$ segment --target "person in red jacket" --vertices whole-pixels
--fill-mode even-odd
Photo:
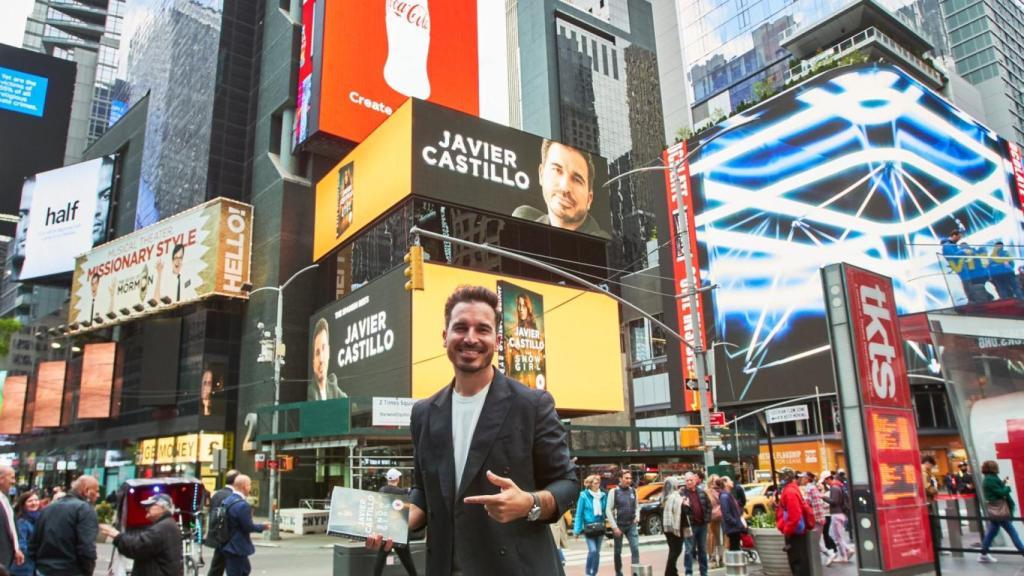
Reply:
[[[776,509],[777,528],[785,535],[786,544],[785,548],[793,576],[811,576],[810,558],[808,556],[808,535],[814,527],[814,512],[804,498],[796,480],[796,472],[790,468],[783,468],[778,474],[783,485]]]

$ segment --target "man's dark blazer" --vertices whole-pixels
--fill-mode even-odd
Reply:
[[[256,525],[252,519],[252,508],[240,494],[233,494],[224,500],[223,504],[226,508],[226,517],[231,535],[229,540],[220,548],[224,553],[239,556],[251,556],[256,552],[251,540],[250,533],[263,532],[263,525]]]
[[[5,567],[11,566],[15,557],[15,550],[14,546],[18,538],[18,534],[9,535],[9,522],[4,508],[0,505],[0,563]],[[0,497],[7,497],[4,495],[0,495]]]
[[[411,501],[424,510],[427,516],[427,575],[451,575],[453,550],[456,542],[463,574],[493,576],[564,575],[548,524],[559,519],[574,503],[579,490],[574,466],[570,459],[565,432],[555,411],[553,399],[547,392],[528,388],[496,371],[472,439],[459,491],[455,491],[455,471],[452,434],[452,384],[414,406],[411,419],[415,465]],[[497,494],[501,490],[485,478],[488,470],[500,476],[511,478],[521,490],[532,492],[546,489],[554,495],[558,510],[549,518],[534,523],[521,519],[502,524],[490,518],[482,505],[463,504],[463,498],[472,495]]]

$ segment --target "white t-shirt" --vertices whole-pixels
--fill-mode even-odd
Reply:
[[[472,439],[490,387],[489,384],[475,395],[467,397],[453,391],[452,400],[452,425],[453,451],[455,462],[456,493],[459,490]]]

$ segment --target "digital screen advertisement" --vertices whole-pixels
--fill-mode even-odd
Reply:
[[[1021,220],[1004,163],[1006,151],[994,133],[898,69],[883,65],[865,65],[828,71],[726,121],[701,138],[689,160],[690,185],[695,205],[695,223],[704,283],[719,286],[705,297],[712,306],[708,324],[715,341],[729,343],[715,349],[718,403],[771,400],[830,390],[833,382],[819,269],[832,262],[846,262],[892,278],[896,311],[901,314],[948,307],[967,302],[963,287],[940,259],[943,241],[953,229],[962,230],[962,242],[987,249],[1000,240],[1008,246],[1021,244]]]
[[[507,277],[427,262],[424,266],[424,291],[412,291],[412,398],[427,398],[451,382],[454,372],[445,350],[441,336],[445,328],[444,309],[446,299],[461,285],[476,285],[502,291],[502,321],[506,333],[513,322],[508,317],[508,312],[515,309],[514,301],[524,294],[529,300],[535,323],[541,313],[537,329],[526,328],[526,321],[520,323],[527,337],[516,343],[530,358],[520,358],[521,365],[528,369],[531,358],[543,368],[544,386],[540,386],[536,377],[542,374],[533,369],[535,388],[542,388],[551,394],[558,412],[616,412],[624,409],[622,390],[623,371],[618,328],[618,304],[606,295],[558,285]],[[530,318],[522,302],[514,317]],[[496,349],[494,363],[498,367],[509,359],[500,360]],[[543,355],[536,349],[543,346]]]
[[[610,239],[611,215],[609,195],[601,193],[607,177],[607,162],[597,155],[420,100],[410,100],[340,162],[317,183],[314,234],[314,260],[319,260],[410,195],[469,207],[603,239]]]
[[[20,196],[26,179],[38,173],[58,168],[64,164],[66,146],[76,74],[75,62],[0,43],[0,143],[0,214],[18,214]],[[15,224],[0,221],[0,234],[14,237]]]
[[[17,435],[22,433],[28,383],[28,377],[24,375],[8,375],[5,380],[3,390],[3,403],[0,409],[0,434]]]
[[[311,343],[309,365],[310,380],[307,389],[307,401],[324,400],[349,396],[360,397],[383,396],[408,396],[410,342],[411,304],[409,294],[404,288],[406,280],[402,268],[397,268],[376,281],[371,290],[359,290],[316,312],[310,319]]]
[[[428,100],[475,115],[480,113],[481,72],[478,56],[481,39],[478,35],[477,0],[448,0],[441,2],[422,0],[388,0],[381,2],[305,1],[303,8],[303,45],[299,73],[301,101],[296,121],[296,137],[300,141],[319,133],[357,143],[361,142],[409,98]]]
[[[34,412],[32,424],[34,428],[49,428],[61,426],[62,403],[64,396],[64,392],[66,369],[66,362],[62,361],[51,361],[38,364]]]
[[[77,257],[72,282],[69,327],[77,331],[92,329],[152,313],[166,307],[179,305],[215,295],[247,299],[248,292],[242,287],[249,282],[252,234],[252,206],[231,200],[218,198],[103,245]]]
[[[543,296],[520,287],[510,282],[500,281],[497,287],[500,309],[497,350],[499,370],[531,388],[546,389],[545,367],[545,352]]]
[[[77,416],[79,419],[100,418],[107,418],[111,416],[111,402],[117,346],[116,342],[86,344],[84,347]]]
[[[36,75],[0,66],[0,109],[41,117],[44,113],[48,81],[46,77]]]
[[[15,237],[14,272],[21,281],[68,273],[74,270],[75,256],[105,241],[109,227],[111,200],[114,182],[115,157],[108,156],[40,173],[26,180],[22,192],[22,209]],[[54,245],[76,246],[75,250],[53,250]]]

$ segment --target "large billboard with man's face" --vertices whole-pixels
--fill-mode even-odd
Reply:
[[[115,160],[112,155],[37,174],[26,180],[23,189],[13,256],[14,273],[17,279],[26,280],[69,273],[74,269],[75,256],[106,241],[110,217],[111,195],[113,191]],[[54,250],[55,245],[71,247],[65,250]]]
[[[314,259],[320,259],[410,195],[495,213],[602,239],[610,238],[611,226],[610,199],[603,186],[607,176],[607,161],[589,152],[419,100],[411,100],[317,182],[314,233]]]
[[[760,401],[830,390],[833,382],[818,269],[831,262],[845,262],[892,277],[897,311],[902,314],[948,307],[968,301],[941,254],[952,230],[962,230],[961,242],[988,255],[997,241],[1013,247],[1020,244],[1020,214],[1014,207],[1003,147],[996,134],[900,70],[885,65],[865,65],[828,71],[731,119],[701,139],[702,146],[688,159],[701,261],[700,280],[719,287],[710,293],[709,334],[714,334],[718,402]],[[981,297],[997,297],[989,288]]]
[[[297,111],[293,140],[300,143],[319,133],[357,143],[361,142],[409,98],[424,99],[477,115],[480,109],[480,81],[477,0],[447,0],[443,2],[420,0],[387,0],[372,2],[305,0],[303,4],[303,30],[300,61]]]
[[[83,330],[116,323],[214,295],[246,298],[248,293],[243,287],[249,283],[252,231],[252,206],[235,201],[218,198],[99,247],[77,258],[72,282],[69,325],[74,330]]]

